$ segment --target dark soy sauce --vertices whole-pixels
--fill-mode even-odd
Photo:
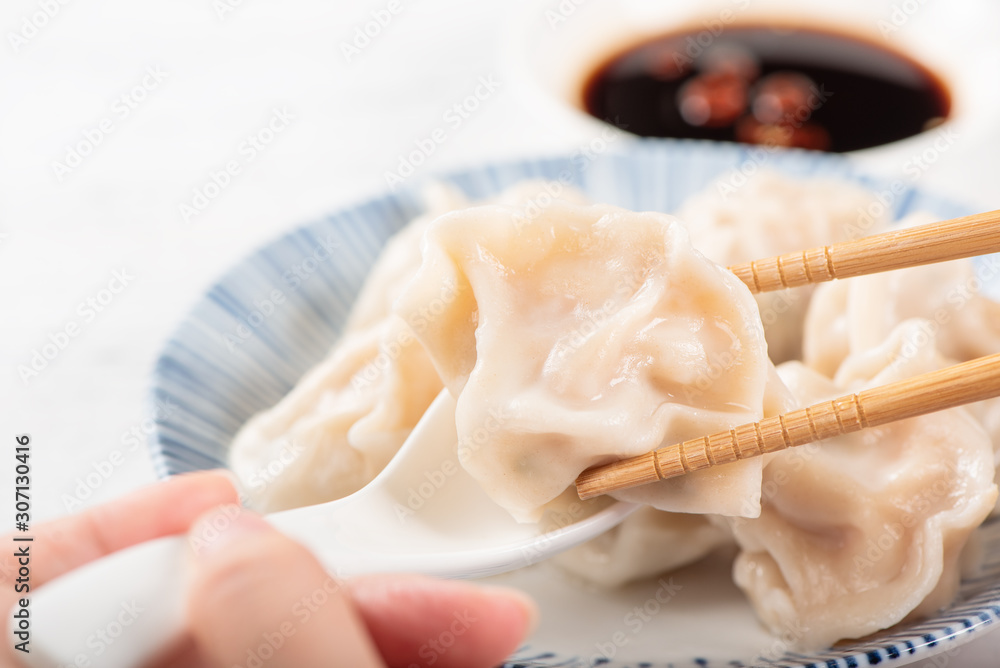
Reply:
[[[851,36],[810,29],[794,29],[746,25],[727,28],[716,36],[704,29],[668,34],[614,55],[589,76],[583,90],[584,107],[590,114],[640,136],[690,138],[788,146],[835,152],[851,151],[881,145],[914,135],[945,121],[952,106],[947,88],[926,68],[903,55]]]

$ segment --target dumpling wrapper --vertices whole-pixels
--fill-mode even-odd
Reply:
[[[837,640],[862,637],[902,621],[935,612],[953,601],[959,581],[961,551],[970,535],[992,509],[998,492],[994,484],[992,447],[986,433],[964,408],[956,408],[776,453],[764,468],[762,512],[760,518],[729,520],[741,552],[734,565],[734,579],[749,597],[759,617],[776,633],[791,633],[802,648],[826,647]],[[840,387],[797,361],[780,365],[778,371],[802,407],[869,386],[881,385],[939,368],[946,363],[930,345],[911,357],[899,358],[900,348],[923,324],[913,319],[900,325],[882,346],[847,359],[837,375],[853,379],[850,388]]]
[[[959,260],[870,275],[821,285],[817,288],[805,322],[803,345],[805,364],[830,377],[848,355],[867,351],[879,345],[898,324],[909,318],[924,318],[925,324],[902,350],[903,355],[914,355],[916,348],[934,344],[944,356],[957,361],[965,361],[1000,351],[1000,304],[980,292],[984,283],[1000,275],[1000,258],[988,257],[978,266],[970,260]],[[928,214],[914,214],[900,221],[899,228],[905,228],[929,223],[936,220]]]
[[[898,363],[919,354],[926,348],[937,349],[950,363],[961,362],[1000,352],[1000,304],[985,294],[983,288],[1000,275],[1000,258],[988,256],[977,261],[960,260],[854,278],[820,285],[816,290],[805,321],[803,350],[805,363],[822,374],[833,376],[838,386],[851,382],[846,370],[837,371],[847,356],[856,356],[874,349],[900,323],[910,318],[920,318],[920,324],[900,346]],[[974,403],[966,407],[980,422],[990,435],[994,446],[996,467],[1000,467],[1000,398]],[[900,221],[900,228],[932,223],[936,219],[927,213],[915,213]]]
[[[583,544],[553,556],[555,564],[587,581],[602,587],[615,587],[650,576],[674,570],[697,561],[723,545],[732,543],[732,536],[724,518],[708,515],[662,511],[651,507],[642,507],[614,528]],[[765,395],[764,417],[770,417],[792,409],[794,402],[772,365]],[[744,498],[744,515],[756,517],[759,513],[758,494]],[[766,463],[768,454],[760,460]]]
[[[888,222],[888,211],[870,192],[856,185],[828,179],[795,179],[763,169],[736,188],[726,177],[687,200],[676,214],[689,225],[694,246],[723,267],[870,235],[883,231]],[[775,363],[801,358],[802,325],[812,292],[809,286],[756,295],[771,358]]]
[[[429,315],[418,313],[407,321],[391,311],[392,305],[421,264],[420,241],[429,223],[442,213],[470,205],[467,199],[451,187],[433,183],[424,192],[428,212],[412,221],[387,243],[365,281],[348,318],[343,335],[323,361],[313,369],[276,406],[251,418],[236,436],[230,451],[230,466],[238,476],[249,504],[259,511],[270,512],[337,499],[356,491],[375,478],[397,451],[443,385],[412,330],[421,328]],[[540,181],[522,182],[498,195],[494,201],[515,204],[529,214],[550,200],[553,187]],[[584,202],[583,196],[571,188],[559,186],[560,198]],[[446,301],[449,297],[446,287],[437,298]]]
[[[248,504],[261,512],[270,512],[335,500],[359,490],[379,473],[397,451],[443,385],[407,322],[391,311],[391,305],[420,265],[419,241],[428,225],[439,213],[468,204],[456,192],[438,187],[427,193],[429,210],[391,238],[370,272],[354,304],[342,336],[322,363],[309,371],[277,405],[252,417],[236,435],[229,453],[229,465],[239,479]]]
[[[609,206],[577,206],[557,202],[529,219],[513,207],[483,206],[444,215],[427,228],[423,264],[397,304],[397,312],[408,321],[417,314],[434,314],[417,334],[449,390],[456,396],[460,462],[491,497],[520,521],[538,521],[547,503],[569,487],[583,469],[762,418],[770,368],[756,303],[742,282],[692,249],[685,228],[670,216],[656,213],[635,213]],[[754,459],[615,494],[671,511],[755,516],[759,511],[761,461]],[[455,294],[448,302],[440,298],[443,285]]]
[[[632,581],[670,571],[698,560],[720,546],[732,542],[729,532],[702,515],[666,512],[643,506],[616,527],[583,544],[554,556],[553,560],[557,565],[589,582],[605,587],[617,587]]]

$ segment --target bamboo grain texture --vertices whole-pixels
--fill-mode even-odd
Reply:
[[[1000,210],[905,229],[895,230],[859,239],[728,267],[754,294],[805,285],[992,253],[1000,251]]]
[[[730,430],[668,446],[648,453],[584,471],[577,479],[576,486],[581,500],[610,492],[653,482],[864,429],[1000,396],[1000,354],[995,354],[835,399],[756,422],[742,425]]]

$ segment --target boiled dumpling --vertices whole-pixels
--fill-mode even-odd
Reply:
[[[759,518],[731,520],[734,535],[742,550],[734,565],[734,580],[746,592],[760,618],[776,633],[792,629],[802,647],[819,648],[841,639],[861,637],[908,619],[932,613],[953,601],[959,580],[959,556],[968,537],[992,509],[997,493],[993,480],[993,454],[988,436],[965,408],[956,408],[776,453],[764,469],[762,511]],[[946,363],[930,344],[910,356],[900,356],[904,345],[924,324],[916,319],[899,324],[884,344],[846,359],[837,377],[851,379],[850,387],[842,387],[798,362],[780,366],[778,371],[802,407],[869,386],[881,385],[939,368]]]
[[[418,335],[449,390],[456,396],[460,462],[492,498],[521,521],[532,521],[586,468],[650,450],[664,444],[762,418],[770,369],[755,301],[740,280],[692,250],[685,227],[667,214],[635,213],[608,206],[577,206],[557,202],[529,221],[518,217],[516,208],[500,206],[477,207],[443,216],[426,230],[422,268],[397,303],[397,311],[405,320],[437,303],[438,313]],[[754,459],[617,494],[666,510],[753,516],[759,511],[760,459]],[[441,286],[448,286],[455,298],[441,303]]]
[[[592,583],[607,587],[617,586],[649,576],[673,570],[697,561],[722,545],[733,542],[725,521],[713,516],[688,513],[669,512],[643,506],[616,527],[584,544],[557,555],[553,559],[558,565]],[[777,415],[793,408],[795,402],[771,365],[763,409],[764,417]],[[741,515],[751,517],[759,515],[759,501],[757,493],[744,497]]]
[[[685,201],[676,214],[690,226],[692,243],[710,258],[721,264],[748,261],[878,233],[888,222],[888,212],[868,189],[842,181],[825,179],[796,179],[770,171],[764,170],[749,179],[739,188],[728,187],[725,178]]]
[[[590,541],[553,557],[553,561],[561,567],[591,583],[607,587],[616,587],[635,580],[672,570],[696,561],[720,546],[731,542],[730,534],[703,515],[667,512],[643,506],[619,525]]]
[[[425,351],[416,340],[409,324],[391,311],[391,305],[405,283],[414,274],[420,262],[419,241],[426,227],[439,213],[468,204],[456,191],[436,186],[427,192],[429,212],[412,222],[389,241],[366,280],[348,318],[343,335],[325,359],[311,371],[277,405],[252,417],[237,434],[230,449],[230,466],[239,479],[248,504],[264,513],[334,500],[357,491],[377,475],[397,451],[442,386]]]
[[[490,496],[520,520],[550,522],[573,500],[572,481],[585,468],[742,424],[871,385],[877,385],[1000,349],[1000,306],[963,288],[983,279],[993,264],[956,263],[828,284],[816,291],[806,330],[806,362],[773,367],[766,354],[782,360],[797,355],[808,288],[753,298],[736,278],[695,251],[684,227],[670,216],[585,205],[582,195],[563,186],[537,182],[518,185],[487,205],[437,216],[469,204],[452,190],[437,189],[429,212],[389,242],[358,297],[342,336],[325,360],[276,406],[250,420],[234,441],[230,460],[253,506],[266,512],[330,500],[356,491],[381,471],[444,385],[458,398],[459,460]],[[811,648],[865,634],[938,609],[954,597],[961,546],[994,505],[993,452],[973,413],[1000,439],[1000,400],[994,400],[626,491],[616,496],[650,505],[596,540],[555,558],[564,568],[594,583],[612,586],[688,564],[736,537],[742,552],[734,566],[735,578],[767,625]],[[766,173],[734,192],[705,193],[682,208],[697,249],[724,265],[876,233],[885,221],[872,196],[850,185],[794,181]]]
[[[837,374],[835,382],[843,384],[851,381],[845,368],[838,371],[845,358],[872,350],[899,323],[909,318],[919,318],[920,325],[899,348],[899,359],[890,362],[897,365],[929,348],[935,348],[951,362],[963,362],[1000,351],[1000,304],[982,293],[982,287],[1000,273],[1000,258],[989,256],[975,260],[959,260],[822,284],[816,290],[805,321],[803,341],[804,363],[827,376]],[[993,440],[998,466],[1000,462],[1000,398],[967,405],[968,410],[980,421]],[[928,214],[917,213],[898,223],[903,227],[927,224],[935,220]]]
[[[760,259],[875,234],[883,230],[888,220],[888,211],[871,193],[857,186],[833,180],[796,180],[768,171],[761,171],[736,188],[725,178],[686,201],[677,215],[689,225],[694,246],[712,260],[724,266]],[[801,357],[802,325],[812,288],[804,287],[756,295],[771,359],[777,363]]]
[[[980,293],[981,286],[1000,271],[1000,261],[995,257],[985,257],[977,264],[971,260],[960,260],[871,275],[821,285],[817,289],[805,323],[803,339],[804,362],[825,375],[832,375],[847,355],[868,350],[878,345],[894,327],[907,318],[924,318],[924,325],[901,351],[904,356],[915,354],[916,349],[935,342],[941,353],[953,360],[964,361],[1000,351],[1000,304]],[[899,223],[901,228],[932,223],[935,219],[927,214],[913,214]]]
[[[412,279],[421,262],[420,241],[429,224],[440,214],[470,206],[470,201],[456,189],[440,183],[431,183],[422,194],[427,211],[411,221],[388,241],[368,274],[351,310],[345,326],[345,333],[366,329],[392,316],[392,305],[408,281]],[[525,188],[530,188],[530,184],[525,184]]]
[[[361,332],[347,334],[323,362],[308,373],[278,405],[252,418],[236,435],[230,455],[230,466],[242,483],[242,489],[252,507],[264,513],[324,502],[355,492],[370,481],[388,463],[442,387],[426,355],[405,322],[394,316]]]
[[[429,223],[442,213],[466,207],[470,202],[454,189],[434,183],[424,191],[427,213],[415,219],[388,242],[369,274],[353,306],[342,335],[325,360],[308,374],[274,407],[251,418],[237,434],[230,451],[230,466],[241,481],[248,503],[259,511],[268,512],[333,500],[355,492],[374,478],[392,458],[443,385],[415,335],[437,307],[437,301],[428,306],[432,310],[413,314],[406,320],[391,311],[392,304],[421,264],[420,241]],[[529,216],[551,201],[552,186],[538,181],[521,183],[497,196],[495,202],[517,203],[522,216]],[[583,196],[571,188],[559,187],[560,197],[583,202]],[[443,303],[452,298],[445,287],[437,297]]]

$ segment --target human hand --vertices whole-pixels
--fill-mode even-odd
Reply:
[[[273,529],[265,520],[236,506],[237,496],[227,475],[217,471],[176,477],[90,511],[37,526],[32,551],[32,588],[114,551],[162,536],[189,531],[193,566],[188,605],[189,633],[171,653],[155,662],[156,668],[272,667],[403,667],[484,668],[497,664],[513,650],[534,624],[535,608],[523,595],[507,590],[409,575],[377,575],[341,581],[330,577],[307,549]],[[10,611],[17,597],[12,586],[17,570],[16,560],[5,554],[0,563],[0,609]],[[6,642],[0,665],[16,666],[16,652]]]

